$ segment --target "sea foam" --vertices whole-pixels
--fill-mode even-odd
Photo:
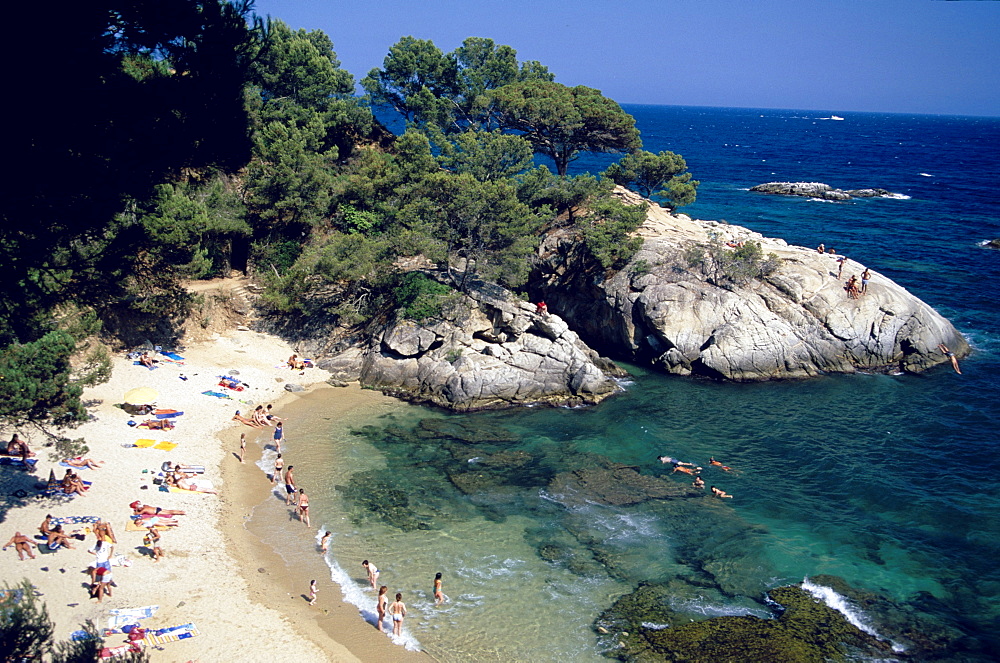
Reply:
[[[843,614],[847,621],[860,630],[880,640],[886,640],[867,621],[867,616],[847,599],[829,587],[813,583],[806,577],[801,583],[801,587],[818,599],[822,601],[829,607]],[[894,651],[902,651],[904,648],[892,642]]]

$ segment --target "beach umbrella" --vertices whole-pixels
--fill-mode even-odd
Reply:
[[[155,402],[158,396],[158,392],[151,388],[147,387],[139,387],[128,391],[124,395],[124,402],[130,404],[136,405],[149,404]]]

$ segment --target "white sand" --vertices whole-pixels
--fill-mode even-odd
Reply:
[[[1,553],[0,580],[14,584],[26,577],[38,588],[56,625],[55,639],[66,639],[88,619],[103,629],[110,609],[160,605],[158,613],[142,623],[155,629],[193,622],[201,632],[200,636],[164,645],[161,650],[150,650],[152,661],[269,661],[281,655],[299,661],[351,661],[360,659],[322,634],[300,632],[280,612],[254,602],[235,556],[247,560],[222,533],[219,520],[225,512],[242,513],[241,505],[226,505],[227,491],[219,471],[221,462],[237,463],[230,449],[224,449],[216,433],[240,425],[230,419],[237,408],[248,415],[255,405],[276,402],[287,380],[305,386],[327,380],[328,374],[318,369],[307,369],[302,376],[282,366],[293,350],[276,337],[249,331],[235,331],[181,351],[186,365],[159,364],[152,372],[123,358],[116,358],[112,380],[87,391],[84,398],[102,401],[89,409],[93,419],[67,435],[85,438],[93,459],[106,461],[104,468],[78,470],[82,478],[94,482],[90,492],[69,501],[37,498],[7,498],[8,509],[0,533],[4,543],[16,530],[32,538],[47,512],[55,516],[100,516],[111,522],[118,541],[115,551],[132,559],[131,568],[114,567],[114,594],[99,605],[88,598],[86,570],[94,537],[74,542],[76,549],[36,555],[36,560],[19,561],[13,547]],[[164,558],[157,564],[141,553],[143,533],[124,531],[133,500],[168,509],[186,510],[179,526],[163,533]],[[148,385],[159,392],[156,406],[184,411],[173,431],[151,431],[128,427],[130,416],[117,406],[128,389]],[[207,466],[206,475],[222,495],[161,492],[144,470],[158,470],[165,460]],[[53,467],[60,478],[66,470],[50,459],[42,434],[22,429],[39,459],[34,476],[44,481]],[[201,395],[206,390],[223,391],[216,377],[235,369],[250,388],[232,395],[253,405]],[[0,467],[0,488],[6,496],[26,480],[15,467]],[[178,443],[174,451],[122,447],[142,437]],[[108,637],[109,647],[124,643],[123,635]]]

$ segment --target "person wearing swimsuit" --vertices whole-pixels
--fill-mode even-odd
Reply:
[[[441,604],[445,599],[442,589],[442,573],[438,572],[435,577],[434,582],[434,591],[435,605]]]
[[[402,594],[397,592],[395,601],[389,607],[389,611],[392,616],[393,622],[393,634],[400,637],[403,619],[407,613],[405,603],[402,602]]]
[[[383,630],[383,624],[386,614],[388,599],[387,595],[388,587],[386,586],[380,586],[377,601],[377,618],[376,627],[381,633]]]

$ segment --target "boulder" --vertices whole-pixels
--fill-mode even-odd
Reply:
[[[317,363],[339,380],[360,380],[363,386],[374,387],[398,397],[461,411],[503,408],[516,405],[549,404],[593,404],[619,390],[611,376],[624,373],[586,346],[559,316],[536,314],[534,307],[493,284],[474,282],[467,293],[451,304],[442,317],[419,322],[396,317],[370,339],[367,347],[355,347]]]
[[[652,365],[672,374],[694,374],[739,381],[810,377],[828,372],[850,373],[857,370],[920,371],[950,360],[937,349],[941,342],[962,358],[970,352],[967,341],[943,316],[885,276],[872,269],[867,294],[855,300],[847,297],[844,280],[837,279],[839,257],[765,237],[741,227],[695,220],[650,205],[646,223],[638,230],[645,243],[626,268],[616,273],[604,273],[574,250],[576,239],[568,230],[551,233],[540,246],[541,268],[536,272],[533,288],[591,345],[607,355]],[[749,241],[760,243],[765,256],[772,253],[779,267],[769,274],[739,282],[726,277],[713,256]],[[847,258],[842,276],[861,275],[867,266]],[[635,205],[644,202],[636,195],[621,189],[618,195]]]

